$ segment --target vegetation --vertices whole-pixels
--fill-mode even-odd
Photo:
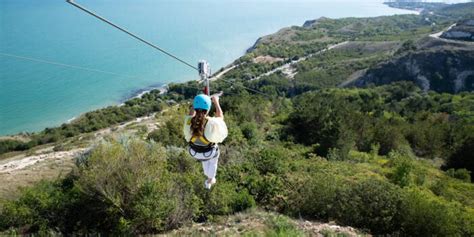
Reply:
[[[112,106],[87,113],[70,123],[66,123],[57,128],[47,128],[41,132],[30,136],[30,141],[26,142],[8,139],[0,140],[0,154],[12,151],[23,151],[39,145],[64,141],[64,139],[76,136],[80,134],[92,132],[134,119],[135,118],[161,111],[164,104],[159,90],[154,90],[140,98],[136,98],[128,101],[122,106]]]
[[[452,94],[423,91],[412,82],[399,82],[384,86],[346,89],[335,87],[352,74],[392,57],[417,50],[415,39],[437,29],[417,16],[395,16],[389,17],[333,20],[324,18],[311,26],[291,28],[281,32],[285,37],[263,38],[253,51],[236,62],[238,66],[212,85],[214,89],[225,91],[221,101],[230,135],[221,146],[217,183],[210,192],[204,189],[201,167],[186,152],[181,130],[182,117],[189,106],[189,100],[201,90],[194,83],[172,84],[165,96],[155,91],[139,99],[132,100],[120,107],[112,107],[89,113],[71,123],[32,136],[31,145],[42,144],[93,131],[140,116],[162,110],[170,103],[180,108],[160,123],[159,129],[144,136],[104,140],[87,154],[77,159],[77,166],[68,177],[52,181],[45,181],[26,189],[17,200],[4,201],[0,208],[0,233],[85,235],[90,234],[133,235],[163,233],[194,222],[214,222],[227,215],[257,207],[293,217],[349,225],[375,235],[416,236],[474,236],[474,187],[471,176],[474,171],[474,95],[471,91]],[[330,43],[364,39],[335,50],[320,52],[297,64],[295,77],[290,79],[280,72],[254,80],[258,76],[282,64],[261,64],[253,62],[254,57],[266,54],[291,60],[317,52]],[[288,218],[275,218],[266,223],[272,228],[265,233],[271,236],[300,236],[301,232],[293,227]],[[0,152],[27,149],[29,143],[2,140]],[[448,24],[449,20],[434,17],[441,25]],[[260,91],[266,94],[253,93],[243,87]]]
[[[238,212],[256,205],[292,216],[325,221],[334,220],[343,225],[350,225],[375,234],[391,234],[414,235],[425,233],[436,235],[472,235],[474,222],[473,204],[474,186],[470,183],[469,167],[454,167],[445,173],[429,161],[434,158],[454,157],[458,160],[472,160],[471,146],[465,146],[472,138],[472,117],[461,104],[473,99],[471,94],[423,94],[413,85],[404,83],[371,89],[330,89],[319,92],[309,92],[296,97],[286,105],[277,100],[271,101],[255,95],[226,96],[222,100],[230,130],[230,136],[223,145],[217,186],[210,192],[204,190],[200,164],[191,159],[183,148],[174,146],[173,142],[183,139],[177,124],[182,114],[175,114],[176,118],[165,123],[162,130],[149,137],[159,142],[146,142],[134,139],[103,142],[89,154],[79,159],[77,167],[67,179],[50,182],[43,182],[26,190],[18,200],[5,202],[0,213],[0,229],[30,233],[94,233],[135,234],[158,233],[176,228],[193,221],[212,220],[218,216]],[[423,161],[414,160],[415,156],[427,158]]]

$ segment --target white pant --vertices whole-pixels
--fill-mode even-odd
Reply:
[[[215,159],[209,159],[211,160],[201,162],[203,167],[204,174],[210,179],[212,179],[216,177],[217,168],[218,164],[218,158],[213,158]]]
[[[218,164],[218,159],[220,156],[220,151],[217,145],[216,144],[215,148],[208,152],[204,153],[199,153],[195,151],[190,147],[188,149],[189,154],[202,163],[204,174],[210,179],[212,179],[216,177],[217,168]]]

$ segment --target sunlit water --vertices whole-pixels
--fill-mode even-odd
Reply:
[[[61,0],[0,0],[0,52],[116,73],[122,76],[64,67],[0,55],[0,135],[37,131],[45,128],[59,125],[84,112],[110,105],[118,104],[141,89],[172,82],[181,82],[198,78],[196,72],[82,12]],[[372,16],[411,13],[403,10],[389,8],[378,1],[347,1],[271,0],[128,0],[76,0],[81,4],[93,10],[192,63],[206,58],[215,70],[228,64],[243,54],[260,36],[272,33],[285,26],[302,25],[305,20],[322,17]]]

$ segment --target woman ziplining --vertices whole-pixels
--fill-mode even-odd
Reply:
[[[202,163],[204,173],[207,178],[204,183],[206,189],[210,189],[216,182],[216,177],[218,161],[220,154],[218,144],[224,141],[228,134],[227,126],[224,121],[224,115],[219,103],[219,96],[215,95],[211,97],[201,94],[195,97],[189,115],[185,116],[183,130],[185,139],[189,144],[188,150],[190,155]],[[211,104],[214,104],[216,111],[215,117],[210,117],[208,116],[211,109]]]
[[[224,121],[224,116],[219,103],[219,96],[223,94],[210,96],[209,78],[211,75],[210,67],[206,61],[200,61],[197,67],[191,64],[160,47],[148,41],[120,26],[112,22],[90,10],[71,0],[65,0],[70,4],[109,25],[125,33],[143,43],[155,49],[190,68],[199,72],[202,80],[205,84],[204,93],[199,95],[194,98],[193,105],[189,114],[185,119],[183,130],[185,138],[189,145],[188,150],[190,155],[202,163],[204,173],[207,177],[204,183],[206,188],[210,189],[216,182],[217,165],[220,154],[218,143],[222,143],[228,134],[227,126]],[[216,108],[216,117],[208,117],[212,103]],[[245,89],[262,95],[269,96],[262,92],[242,85],[238,85]],[[234,82],[220,78],[222,81],[233,84]]]

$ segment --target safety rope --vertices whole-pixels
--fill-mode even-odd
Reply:
[[[273,97],[265,93],[255,89],[247,87],[241,84],[238,84],[235,82],[221,78],[218,80],[221,80],[230,84],[239,86],[249,91],[251,91],[267,97],[269,98]]]
[[[10,57],[13,58],[25,60],[30,61],[47,64],[64,67],[81,70],[100,73],[113,75],[122,77],[133,78],[139,78],[133,76],[125,75],[107,71],[96,69],[79,66],[52,61],[35,58],[23,56],[0,52],[0,56]]]

